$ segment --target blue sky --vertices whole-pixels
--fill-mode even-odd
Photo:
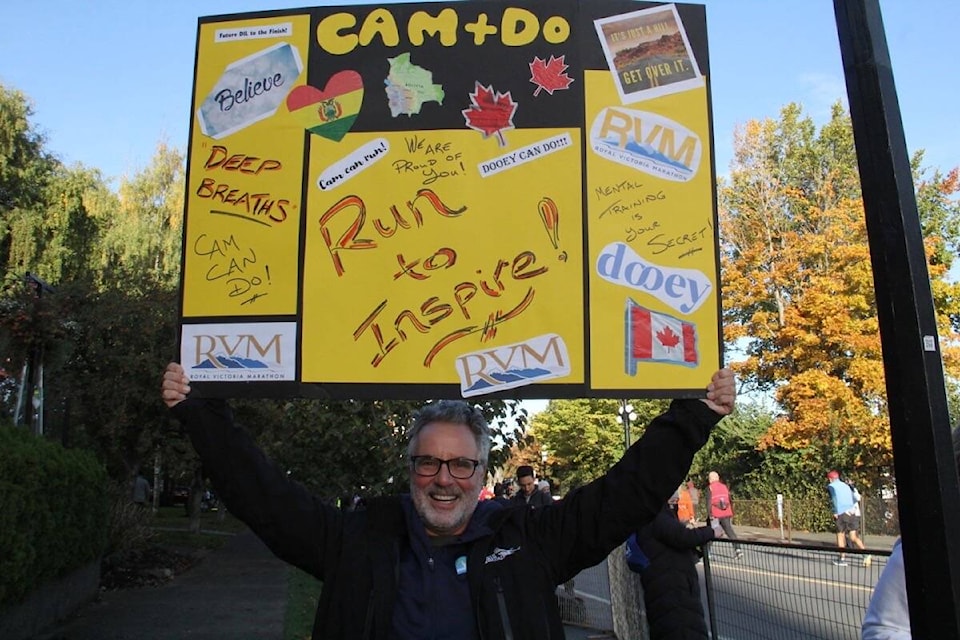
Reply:
[[[0,82],[24,91],[34,102],[36,124],[48,137],[49,148],[68,164],[78,162],[101,169],[107,177],[117,177],[146,166],[159,139],[181,148],[186,148],[197,20],[199,16],[311,5],[307,2],[263,0],[171,0],[150,3],[137,0],[34,0],[30,2],[9,2],[0,12],[5,29],[0,42]],[[846,96],[832,4],[829,0],[705,0],[710,48],[718,173],[725,173],[731,156],[734,127],[750,119],[776,117],[782,105],[799,101],[818,123],[827,117],[831,103]],[[926,164],[946,170],[960,164],[960,128],[955,121],[959,93],[953,66],[960,60],[960,40],[954,31],[960,23],[960,3],[956,0],[885,0],[881,2],[909,150],[926,149]]]

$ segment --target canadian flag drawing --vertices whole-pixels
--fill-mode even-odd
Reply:
[[[639,305],[633,300],[628,298],[625,317],[626,358],[625,363],[628,375],[636,375],[638,362],[659,362],[670,363],[693,367],[699,363],[696,327],[695,325],[664,313],[653,311]]]

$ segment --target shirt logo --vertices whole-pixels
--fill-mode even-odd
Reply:
[[[487,563],[498,562],[520,550],[520,546],[508,549],[499,548],[498,546],[493,552],[485,558],[485,564]]]

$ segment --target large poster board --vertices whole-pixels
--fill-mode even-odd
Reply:
[[[703,6],[600,0],[500,3],[485,1],[331,7],[200,18],[188,163],[182,287],[181,362],[204,393],[340,397],[656,397],[700,394],[721,361],[719,280],[705,20]]]

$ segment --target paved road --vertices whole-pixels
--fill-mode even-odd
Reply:
[[[871,568],[865,569],[859,564],[860,557],[851,556],[849,567],[834,567],[836,538],[834,533],[785,532],[783,541],[779,530],[736,526],[747,554],[744,560],[735,562],[728,543],[715,544],[712,581],[717,609],[719,640],[739,640],[836,638],[858,638],[863,612],[886,558],[875,557]],[[596,629],[610,629],[612,625],[608,574],[605,562],[577,575],[575,592],[585,603],[578,622]],[[869,536],[866,541],[869,548],[889,551],[896,538],[888,536]],[[764,547],[750,545],[752,541],[824,547],[822,551]],[[569,638],[603,637],[600,632],[567,626]],[[706,586],[702,563],[699,567],[703,603],[707,605]]]
[[[835,566],[833,562],[837,555],[833,549],[813,550],[743,544],[744,556],[740,560],[734,559],[730,545],[713,544],[709,556],[710,584],[719,640],[776,640],[787,637],[797,640],[812,640],[823,638],[858,640],[861,622],[875,583],[886,561],[886,555],[874,557],[869,567],[863,567],[862,556],[849,554],[847,566]],[[705,586],[704,568],[701,564],[701,584]]]

